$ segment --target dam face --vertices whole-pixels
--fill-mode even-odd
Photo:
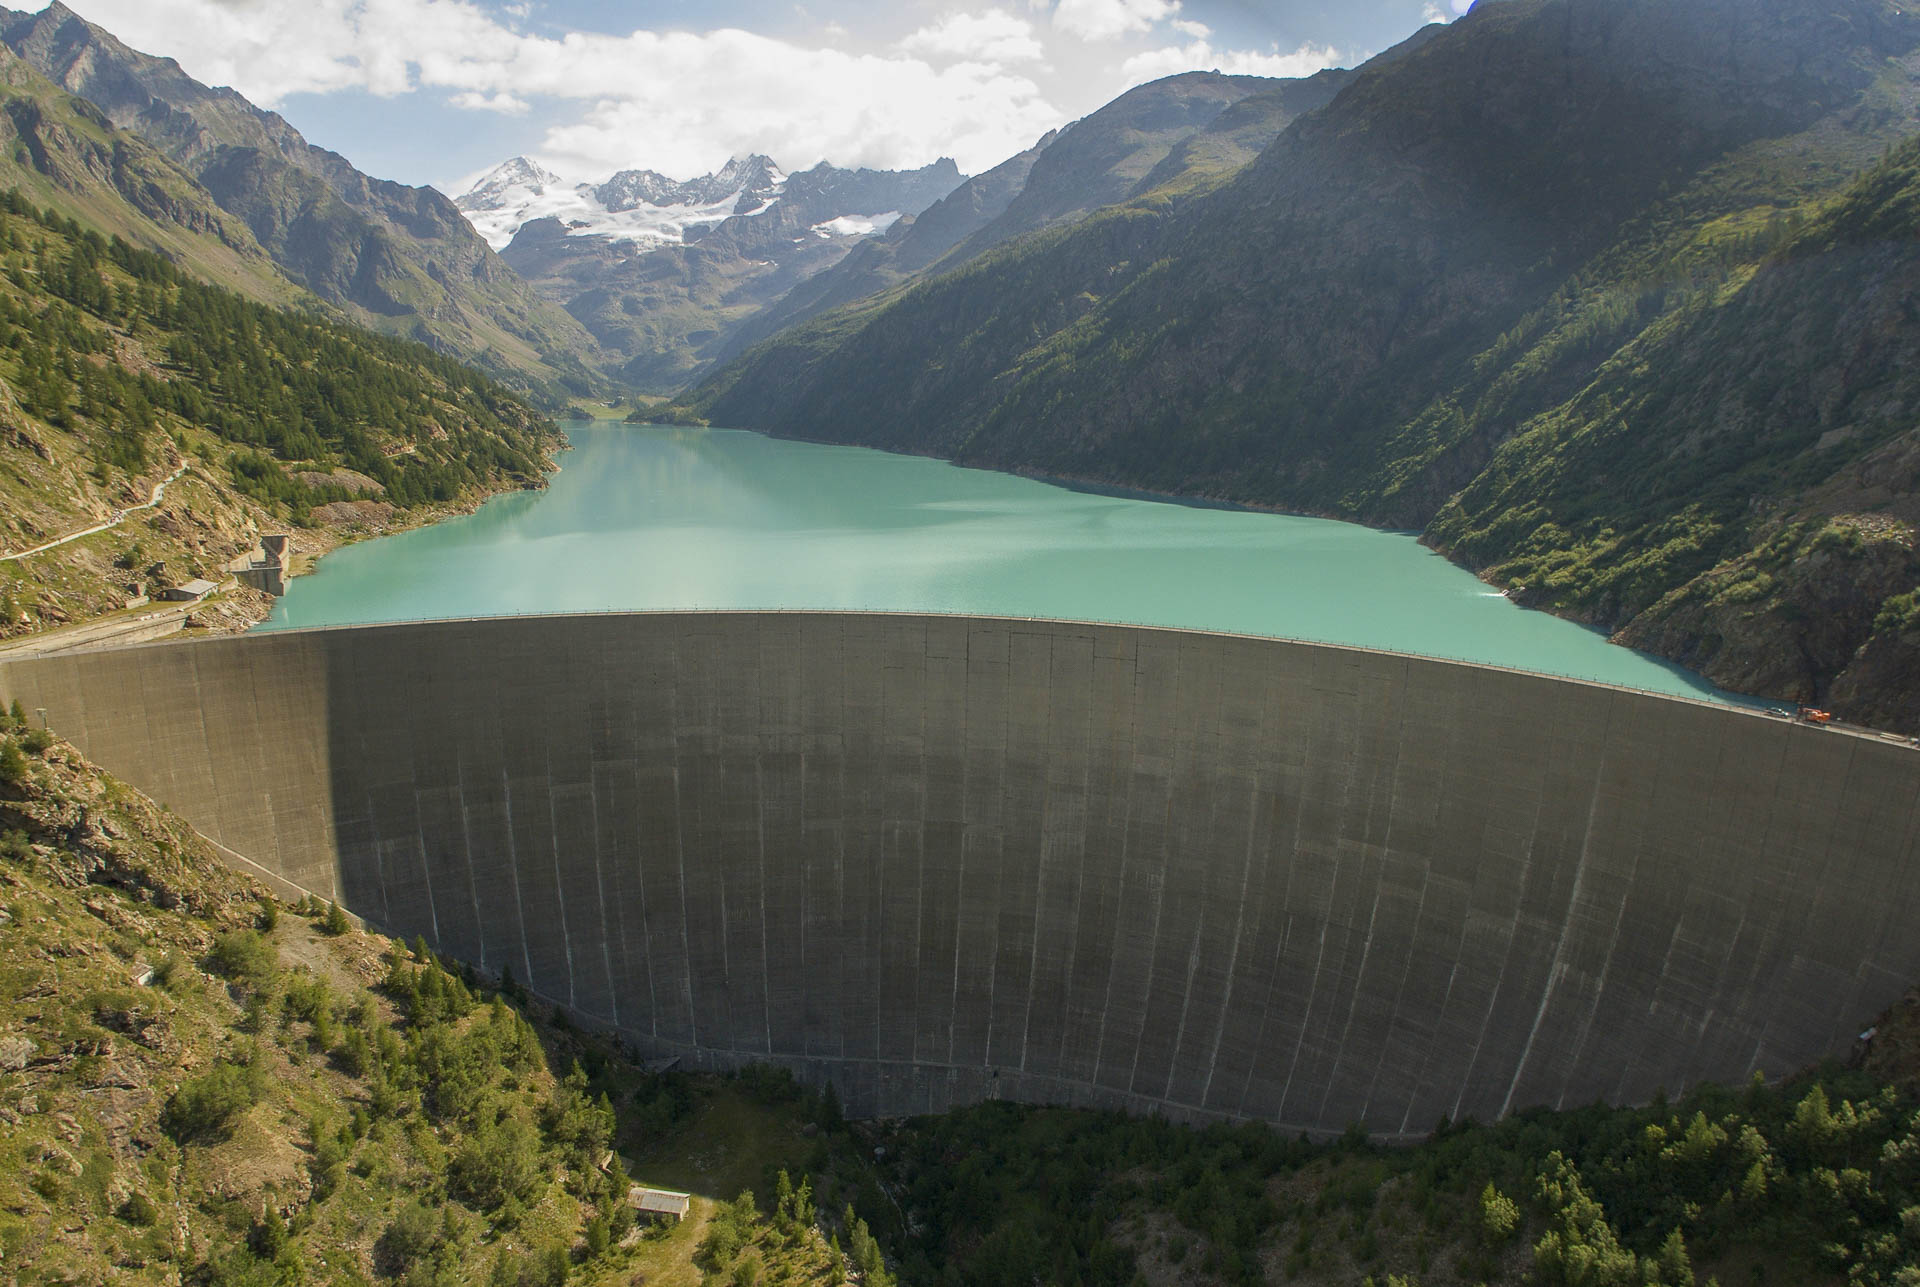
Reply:
[[[5,663],[0,686],[113,772],[164,801],[239,859],[449,955],[513,977],[654,1054],[713,1069],[769,1060],[836,1087],[852,1114],[908,1115],[998,1096],[1337,1131],[1356,1121],[1387,1137],[1530,1106],[1637,1101],[1699,1081],[1786,1073],[1833,1052],[1920,976],[1920,750],[1695,703],[1480,667],[1283,641],[1075,623],[857,614],[729,613],[511,619],[280,633]]]

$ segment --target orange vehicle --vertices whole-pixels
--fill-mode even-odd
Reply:
[[[1824,725],[1830,723],[1833,717],[1831,713],[1825,710],[1802,706],[1799,711],[1800,717],[1810,723]]]

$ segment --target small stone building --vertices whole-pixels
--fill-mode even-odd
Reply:
[[[183,602],[197,602],[204,599],[218,588],[217,583],[201,578],[197,578],[180,585],[159,591],[157,597],[164,601]]]

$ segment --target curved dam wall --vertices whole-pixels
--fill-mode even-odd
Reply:
[[[837,1086],[852,1113],[898,1115],[999,1096],[1338,1130],[1354,1120],[1388,1136],[1534,1105],[1641,1100],[1701,1079],[1784,1073],[1850,1045],[1855,1029],[1920,977],[1920,752],[1899,744],[1595,685],[1380,653],[1210,634],[1052,622],[850,614],[738,613],[510,619],[270,634],[6,663],[0,689],[248,862],[451,955],[513,976],[655,1053],[714,1068],[767,1059]]]

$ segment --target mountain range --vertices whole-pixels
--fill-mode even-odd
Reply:
[[[722,354],[728,358],[783,328],[838,306],[957,268],[998,245],[1023,235],[1069,224],[1144,191],[1175,190],[1232,172],[1270,143],[1291,120],[1330,101],[1352,73],[1333,69],[1299,81],[1201,72],[1178,75],[1136,87],[1094,113],[1040,139],[1035,146],[963,184],[918,217],[897,221],[884,236],[857,247],[838,265],[799,284],[744,323]]]
[[[1409,528],[1522,600],[1606,628],[1742,691],[1820,703],[1879,726],[1920,730],[1914,434],[1903,410],[1920,398],[1908,316],[1920,221],[1911,200],[1920,19],[1883,0],[1502,0],[1358,70],[1323,107],[1299,116],[1231,177],[1191,192],[1143,191],[1065,227],[1021,236],[905,290],[866,296],[781,332],[707,379],[674,414],[791,435]]]
[[[845,170],[825,163],[790,175],[765,155],[731,159],[719,172],[680,182],[649,170],[622,170],[601,183],[568,185],[523,156],[510,159],[479,181],[455,203],[520,276],[585,326],[628,383],[648,391],[671,392],[718,356],[737,328],[800,282],[834,265],[857,243],[936,202],[964,179],[950,158],[910,171]]]
[[[767,157],[732,159],[719,171],[691,181],[677,181],[650,170],[621,170],[602,183],[570,185],[521,155],[499,165],[454,202],[496,250],[505,250],[521,227],[538,218],[560,219],[570,234],[649,245],[684,242],[688,227],[762,209],[784,190],[787,176]]]
[[[644,392],[668,392],[783,328],[836,306],[957,268],[1005,241],[1065,225],[1141,192],[1177,193],[1222,177],[1248,162],[1296,117],[1329,103],[1352,73],[1334,69],[1300,81],[1194,72],[1140,86],[981,175],[966,179],[947,159],[911,172],[844,170],[825,164],[790,176],[764,155],[735,158],[717,173],[682,183],[648,170],[624,170],[603,182],[568,185],[527,158],[512,157],[456,202],[514,269],[589,329],[629,383]]]

